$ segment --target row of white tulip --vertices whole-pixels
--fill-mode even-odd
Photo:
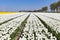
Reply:
[[[54,18],[55,19],[60,20],[60,13],[43,13],[45,14],[41,13],[41,15],[43,15]]]
[[[45,21],[48,25],[58,33],[60,33],[60,22],[56,20],[50,18],[37,14],[41,19]]]
[[[24,21],[24,20],[28,15],[29,14],[23,15],[22,13],[23,16],[17,18],[8,22],[1,25],[0,26],[0,40],[10,40],[11,39],[10,36],[17,28],[18,27],[20,26],[22,21]],[[17,16],[17,15],[18,14],[14,15]],[[20,14],[19,13],[19,15],[20,15]],[[13,17],[14,17],[14,16],[13,15]]]
[[[41,22],[35,15],[31,14],[27,21],[27,25],[26,23],[24,30],[23,28],[23,33],[22,33],[20,38],[18,39],[21,40],[57,40],[55,36],[52,35],[52,33],[48,32],[48,29],[44,27],[44,26]],[[51,38],[48,38],[49,37]]]
[[[0,15],[0,23],[1,23],[12,18],[14,18],[18,16],[23,15],[18,13],[16,14],[10,14]]]

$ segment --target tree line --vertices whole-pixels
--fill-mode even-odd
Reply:
[[[60,1],[59,1],[55,3],[52,3],[50,6],[51,12],[60,12]]]
[[[50,5],[50,10],[49,8],[50,12],[60,12],[60,1],[53,3]],[[46,6],[44,7],[42,7],[41,9],[30,11],[32,10],[25,11],[27,10],[19,11],[20,12],[49,12],[48,9],[48,7]]]

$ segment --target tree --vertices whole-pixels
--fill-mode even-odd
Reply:
[[[55,12],[55,11],[57,8],[57,3],[52,3],[50,6],[51,12]]]
[[[60,11],[60,1],[58,1],[57,4],[57,12]]]
[[[42,7],[42,11],[45,11],[45,13],[48,9],[47,5],[46,7]]]

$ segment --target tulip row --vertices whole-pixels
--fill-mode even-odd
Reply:
[[[60,22],[56,20],[49,18],[40,14],[41,15],[36,14],[39,20],[43,23],[50,33],[53,33],[51,34],[57,38],[57,40],[60,40],[60,29],[59,25],[60,27]]]
[[[55,36],[51,35],[53,34],[47,31],[49,30],[45,27],[44,26],[41,22],[35,15],[31,14],[27,21],[27,22],[24,29],[23,30],[23,31],[19,39],[20,40],[57,40]]]
[[[23,15],[25,14],[21,14],[24,16],[17,17],[17,18],[7,22],[8,23],[5,23],[1,25],[0,26],[0,40],[10,40],[11,39],[10,35],[14,32],[15,32],[16,29],[20,26],[22,21],[24,21],[24,20],[28,15],[29,14]],[[15,16],[17,16],[16,14]],[[19,13],[19,15],[20,15],[20,14]]]

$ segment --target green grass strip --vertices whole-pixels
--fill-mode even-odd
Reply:
[[[20,33],[25,26],[25,25],[27,22],[28,17],[29,19],[30,13],[26,18],[16,30],[10,35],[11,39],[11,40],[15,40],[15,37],[19,35],[17,34],[21,34]]]
[[[0,24],[1,25],[8,22],[17,18],[22,16],[24,15],[20,15],[20,16],[15,17],[5,21],[1,23]]]
[[[53,33],[51,34],[57,38],[57,40],[60,40],[60,33],[57,34],[56,31],[55,31],[44,21],[36,15],[35,15],[41,22],[44,26],[45,27],[48,29],[48,32]]]

